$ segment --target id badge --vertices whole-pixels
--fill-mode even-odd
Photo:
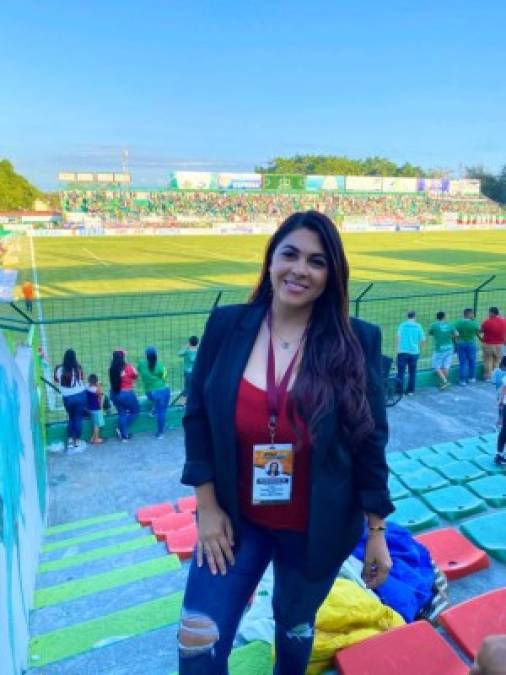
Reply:
[[[252,504],[256,505],[269,504],[285,504],[290,502],[292,493],[293,477],[293,444],[274,444],[259,444],[253,446],[253,471]]]

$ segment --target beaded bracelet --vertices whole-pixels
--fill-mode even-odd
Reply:
[[[371,532],[377,532],[386,531],[386,527],[382,526],[369,526],[368,529]]]

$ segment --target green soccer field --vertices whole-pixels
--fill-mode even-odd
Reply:
[[[141,357],[146,346],[155,344],[169,369],[169,380],[173,391],[179,390],[182,382],[182,364],[176,353],[192,334],[200,335],[219,288],[224,290],[220,303],[243,301],[257,278],[267,237],[261,236],[229,236],[103,237],[34,238],[33,256],[27,239],[20,249],[21,280],[31,276],[35,269],[41,300],[34,309],[36,318],[45,320],[40,335],[51,364],[59,363],[65,348],[75,348],[87,374],[95,371],[105,382],[112,349],[124,347],[134,363]],[[354,299],[373,281],[373,286],[359,305],[352,303],[352,313],[382,326],[384,339],[383,353],[393,355],[396,327],[408,309],[416,309],[419,320],[427,328],[437,310],[444,309],[450,320],[460,315],[464,307],[476,305],[481,319],[489,305],[506,306],[506,231],[468,231],[464,232],[350,234],[343,237],[351,269],[351,295]],[[477,297],[471,290],[494,274],[496,279]],[[430,340],[424,351],[420,367],[429,367]],[[49,420],[63,419],[63,411],[51,410]]]

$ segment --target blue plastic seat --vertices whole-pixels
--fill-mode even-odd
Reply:
[[[469,481],[483,477],[486,472],[475,464],[464,460],[460,461],[456,461],[437,468],[438,472],[446,478],[452,483],[457,484],[463,484]]]
[[[480,497],[486,501],[488,505],[498,508],[506,506],[506,474],[504,475],[491,475],[472,481],[467,484],[467,487]]]
[[[397,524],[408,529],[412,532],[417,532],[437,525],[439,521],[435,513],[428,508],[421,500],[413,497],[408,497],[395,502],[396,511],[387,518]]]
[[[490,555],[506,564],[506,511],[499,511],[499,512],[488,514],[465,523],[460,526],[461,531],[475,544]]]
[[[483,453],[481,449],[473,446],[459,447],[456,446],[455,448],[448,451],[451,456],[458,460],[470,460],[474,459],[474,457],[482,455]]]
[[[446,453],[451,450],[457,448],[455,447],[460,447],[454,442],[442,442],[440,443],[434,444],[430,447],[436,452],[439,452]]]
[[[455,521],[482,512],[486,510],[486,505],[484,501],[462,486],[454,486],[456,485],[425,493],[423,499],[431,509],[443,517],[450,521]]]
[[[397,464],[405,462],[409,458],[401,451],[396,451],[392,452],[386,452],[386,460],[389,467],[391,468]]]
[[[448,486],[449,482],[447,479],[443,478],[441,474],[431,469],[425,467],[413,473],[400,474],[400,478],[406,487],[416,494],[424,493],[428,491]]]
[[[420,460],[423,464],[429,468],[434,469],[439,469],[439,467],[442,467],[454,462],[454,458],[450,455],[445,453],[433,453],[432,457],[427,456]]]
[[[436,453],[429,447],[423,446],[425,447],[421,447],[405,451],[405,455],[410,458],[414,459],[421,460],[425,457],[435,456]]]
[[[494,462],[494,454],[482,454],[471,461],[483,470],[492,475],[505,473],[505,469]]]
[[[424,468],[420,461],[415,459],[405,458],[405,460],[401,462],[401,460],[392,466],[390,466],[390,470],[394,473],[399,477],[401,477],[406,474],[412,473],[420,470]]]
[[[394,476],[390,474],[388,481],[388,485],[391,499],[395,500],[410,496],[410,493],[404,485]]]
[[[481,446],[483,442],[480,436],[474,436],[470,437],[466,437],[461,439],[455,442],[461,447],[466,447],[477,448]]]

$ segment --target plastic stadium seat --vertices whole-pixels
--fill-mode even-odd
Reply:
[[[474,659],[482,641],[488,635],[506,633],[506,588],[502,588],[478,596],[442,612],[438,620],[446,631],[470,659]]]
[[[433,560],[450,581],[460,578],[489,567],[490,561],[486,553],[475,546],[466,538],[456,530],[452,528],[444,528],[416,536],[416,539],[428,549]]]
[[[386,460],[389,467],[395,466],[397,464],[406,462],[409,458],[403,452],[397,451],[395,452],[388,452],[386,455]]]
[[[494,462],[494,454],[483,454],[475,458],[471,461],[488,474],[505,474],[505,469]]]
[[[438,519],[435,513],[427,508],[423,502],[416,498],[410,497],[405,499],[401,499],[395,502],[396,511],[387,518],[412,532],[417,532],[428,528],[438,524]]]
[[[428,457],[435,456],[436,453],[429,447],[421,447],[405,451],[406,456],[410,458],[420,460],[428,456]]]
[[[461,531],[472,541],[494,558],[506,563],[506,512],[497,512],[491,514],[482,516],[465,523],[460,526]]]
[[[176,502],[177,507],[180,512],[188,512],[195,513],[197,509],[197,504],[196,497],[192,495],[192,496],[183,497],[179,498]]]
[[[163,540],[166,534],[170,532],[180,530],[194,524],[194,518],[193,514],[189,512],[183,513],[174,513],[154,519],[151,524],[152,530],[158,540]]]
[[[487,476],[471,482],[467,484],[467,487],[480,497],[486,501],[489,506],[500,508],[506,505],[506,475],[495,475],[493,476]]]
[[[466,446],[467,447],[455,447],[454,449],[447,451],[457,460],[472,460],[477,456],[481,456],[483,453],[479,448]]]
[[[463,447],[480,448],[483,444],[481,437],[477,436],[469,437],[460,439],[456,442],[459,446]]]
[[[434,491],[425,493],[422,497],[431,509],[448,520],[453,521],[479,513],[486,511],[486,506],[485,502],[462,486],[450,486]]]
[[[447,486],[450,483],[437,472],[428,468],[424,467],[414,473],[401,474],[400,478],[406,487],[415,493],[420,494],[432,490]]]
[[[400,461],[395,463],[394,465],[390,466],[390,471],[399,476],[406,474],[415,472],[423,468],[423,465],[419,461],[415,459],[411,459],[406,457],[404,461]]]
[[[426,456],[420,460],[423,464],[429,468],[434,469],[439,469],[439,468],[455,461],[453,457],[446,453],[433,453],[433,456]]]
[[[480,435],[480,439],[486,443],[484,444],[488,444],[495,445],[497,442],[498,432],[494,432],[492,433],[487,434],[483,435]]]
[[[143,526],[150,525],[153,519],[172,513],[174,513],[174,507],[169,503],[161,503],[159,504],[151,505],[139,508],[136,513],[136,517],[139,523]]]
[[[388,631],[336,652],[334,664],[340,675],[468,675],[469,667],[427,621],[417,621]]]
[[[455,442],[443,442],[441,443],[434,444],[430,447],[436,452],[441,452],[446,453],[449,451],[458,447]]]
[[[409,496],[410,494],[406,487],[397,479],[394,476],[390,475],[388,481],[388,486],[390,494],[391,499],[394,500]]]
[[[457,484],[463,484],[468,481],[480,478],[484,476],[486,472],[482,469],[478,468],[476,464],[463,460],[461,461],[456,461],[437,468],[438,472],[451,482]]]
[[[198,532],[195,524],[180,530],[167,533],[164,538],[169,553],[176,554],[181,559],[191,558],[198,538]]]

